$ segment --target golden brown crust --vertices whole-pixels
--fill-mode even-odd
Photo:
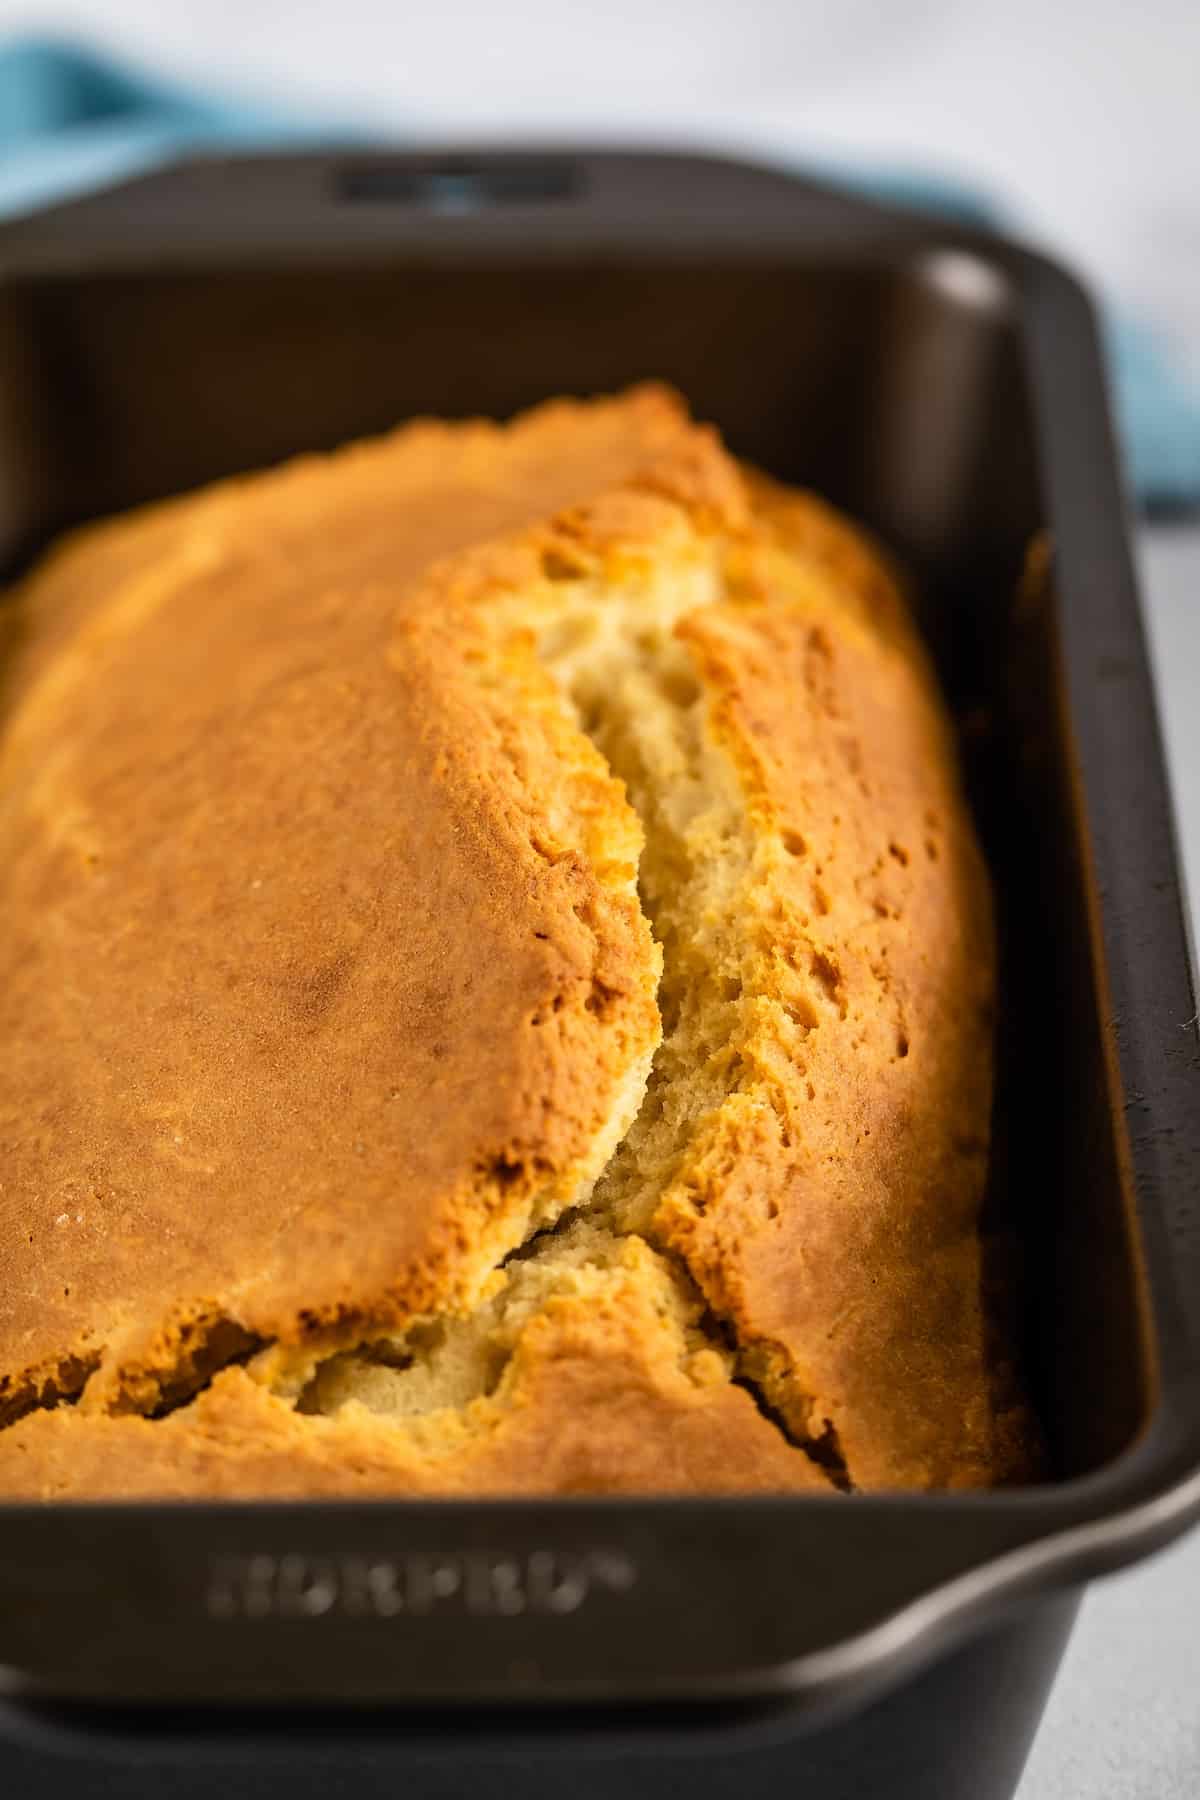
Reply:
[[[28,649],[15,677],[0,772],[0,858],[6,869],[6,929],[0,942],[0,1140],[4,1145],[0,1370],[15,1402],[73,1358],[104,1358],[85,1404],[107,1407],[140,1369],[171,1365],[182,1332],[229,1318],[251,1335],[287,1338],[351,1315],[379,1321],[461,1302],[504,1249],[524,1235],[531,1203],[569,1185],[657,1034],[654,951],[632,890],[638,826],[589,743],[535,698],[545,678],[510,661],[497,684],[482,685],[443,639],[389,655],[403,596],[430,555],[608,485],[673,485],[718,508],[726,466],[665,395],[645,390],[620,403],[552,406],[511,428],[418,425],[386,441],[101,526],[60,551],[25,584]],[[664,502],[632,491],[623,505],[627,529],[652,536]],[[555,846],[544,843],[546,817],[561,821]]]
[[[852,523],[818,495],[785,486],[757,469],[743,465],[742,474],[755,525],[763,541],[782,549],[786,556],[827,576],[826,594],[835,593],[835,616],[856,618],[879,637],[899,641],[922,661],[925,654],[914,628],[901,570],[861,526]]]
[[[274,469],[241,476],[71,532],[49,551],[17,594],[34,610],[21,636],[29,640],[14,669],[4,670],[3,681],[20,687],[68,641],[77,624],[132,582],[181,556],[199,564],[223,551],[262,554],[256,577],[293,575],[315,590],[379,582],[409,583],[435,558],[508,534],[628,485],[673,495],[702,515],[721,516],[740,486],[710,433],[692,424],[677,396],[659,384],[647,383],[607,403],[551,400],[504,426],[482,418],[459,423],[418,418],[381,437],[354,443],[330,455],[302,455]]]
[[[0,1495],[829,1491],[826,1461],[862,1488],[980,1485],[1029,1472],[1032,1429],[989,1339],[979,1215],[987,1156],[994,959],[988,885],[958,782],[952,733],[893,573],[860,535],[821,503],[737,468],[661,389],[609,403],[554,403],[510,427],[421,423],[380,442],[219,487],[94,529],[59,549],[26,583],[0,763],[0,857],[10,869],[0,950],[0,1417],[41,1404],[0,1434]],[[564,706],[560,685],[587,712],[546,645],[582,595],[588,630],[617,599],[642,670],[731,768],[748,882],[723,945],[724,1091],[693,1104],[664,1180],[618,1205],[612,1167],[600,1186],[610,1226],[648,1232],[582,1285],[545,1251],[549,1298],[514,1330],[499,1386],[411,1421],[343,1402],[321,1417],[277,1381],[295,1347],[360,1342],[476,1307],[501,1256],[585,1189],[630,1119],[658,1031],[658,955],[632,887],[642,830],[606,760]],[[696,919],[691,959],[667,930],[668,986],[713,985],[712,920]],[[277,1348],[204,1384],[205,1372],[263,1340]]]
[[[685,1257],[693,1276],[745,1345],[758,1344],[758,1365],[783,1406],[800,1403],[813,1439],[828,1435],[856,1487],[979,1486],[1029,1471],[1032,1428],[990,1340],[980,1222],[990,1131],[994,950],[989,885],[958,779],[955,747],[932,674],[886,565],[824,505],[757,480],[753,491],[767,541],[740,546],[730,567],[731,601],[690,617],[680,628],[703,675],[714,733],[738,769],[759,845],[779,851],[759,861],[746,915],[748,984],[799,1006],[800,1035],[780,1036],[778,1010],[765,1010],[741,1053],[756,1072],[743,1105],[728,1107],[697,1135],[684,1173],[658,1206],[655,1235]]]

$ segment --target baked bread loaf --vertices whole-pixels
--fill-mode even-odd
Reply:
[[[85,530],[49,554],[13,596],[0,769],[0,1497],[782,1491],[978,1486],[1027,1476],[1034,1434],[988,1312],[981,1205],[988,1159],[994,949],[988,884],[961,792],[952,735],[897,584],[881,557],[824,505],[739,468],[672,395],[651,386],[610,401],[548,404],[509,426],[417,422],[384,439],[232,482]]]

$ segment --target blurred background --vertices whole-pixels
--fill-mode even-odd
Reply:
[[[999,220],[1076,267],[1123,325],[1127,440],[1170,476],[1137,542],[1191,894],[1200,896],[1200,401],[1200,0],[848,0],[596,0],[588,6],[565,0],[425,0],[421,5],[388,0],[0,0],[0,209],[12,211],[165,154],[177,138],[361,135],[418,142],[505,138],[686,143],[903,183],[912,191],[983,202]],[[1192,1800],[1200,1790],[1200,1692],[1195,1677],[1200,1589],[1200,1541],[1195,1540],[1092,1595],[1021,1790],[1021,1800]],[[115,65],[95,87],[61,51],[95,51]]]
[[[1012,0],[1000,7],[983,0],[734,0],[511,0],[502,5],[483,0],[336,0],[0,0],[0,40],[54,36],[81,41],[208,92],[285,105],[299,118],[420,138],[507,133],[697,140],[756,148],[769,154],[913,168],[973,185],[1013,211],[1027,229],[1135,305],[1172,336],[1194,370],[1200,372],[1200,6],[1189,0]]]

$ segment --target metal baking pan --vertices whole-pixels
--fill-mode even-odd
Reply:
[[[506,413],[556,392],[606,391],[651,374],[674,382],[744,456],[829,496],[878,529],[917,573],[928,631],[964,727],[976,800],[1001,898],[1004,1006],[993,1201],[1017,1225],[1025,1268],[1027,1364],[1052,1456],[1051,1480],[1028,1490],[965,1496],[469,1503],[4,1507],[0,1512],[0,1769],[8,1792],[37,1795],[69,1778],[89,1793],[259,1794],[275,1778],[293,1794],[498,1791],[654,1794],[798,1789],[809,1796],[997,1800],[1012,1793],[1085,1581],[1162,1545],[1200,1514],[1200,1054],[1168,799],[1092,312],[1068,276],[1019,247],[757,169],[700,157],[574,153],[286,157],[198,161],[7,227],[0,236],[0,555],[12,569],[63,525],[422,413]]]

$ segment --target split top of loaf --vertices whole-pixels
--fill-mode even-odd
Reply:
[[[894,576],[877,551],[824,505],[741,469],[672,394],[650,386],[609,401],[551,403],[509,425],[425,423],[87,529],[50,553],[12,598],[0,750],[0,1496],[467,1494],[916,1488],[983,1485],[1028,1474],[1033,1434],[992,1321],[981,1211],[988,1164],[994,952],[989,887],[962,794],[951,730]]]

